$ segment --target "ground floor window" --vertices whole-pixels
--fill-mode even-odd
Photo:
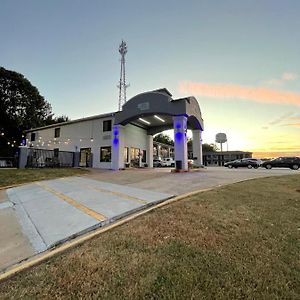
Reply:
[[[105,147],[101,147],[100,150],[100,162],[111,162],[111,147],[109,146]]]
[[[129,151],[128,147],[125,147],[124,150],[124,162],[127,163],[129,162]]]
[[[142,162],[145,163],[146,163],[146,150],[143,150],[142,153]]]

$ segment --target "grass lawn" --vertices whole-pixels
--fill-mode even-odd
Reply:
[[[300,175],[294,175],[253,180],[224,187],[197,195],[153,211],[64,253],[11,279],[0,284],[0,299],[35,298],[56,298],[157,299],[300,299],[300,263],[299,259],[300,247],[299,241],[300,229]]]
[[[65,168],[46,168],[44,169],[0,169],[0,187],[16,184],[24,183],[29,182],[40,180],[51,179],[61,177],[76,175],[84,174],[89,171],[85,169]]]

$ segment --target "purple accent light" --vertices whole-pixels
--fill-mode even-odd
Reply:
[[[175,144],[177,142],[181,142],[183,135],[183,133],[179,132],[178,131],[175,135]]]
[[[119,133],[119,130],[118,129],[114,129],[113,133],[116,137]]]
[[[117,146],[119,142],[119,139],[118,138],[114,138],[113,141],[114,146]]]

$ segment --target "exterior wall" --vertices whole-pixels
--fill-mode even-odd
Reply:
[[[53,149],[57,148],[62,151],[80,152],[80,149],[85,148],[91,148],[92,156],[92,167],[104,169],[112,169],[112,162],[100,162],[100,147],[112,146],[112,132],[110,131],[103,132],[103,121],[112,120],[112,127],[115,119],[111,117],[101,118],[92,120],[88,120],[70,124],[60,125],[54,127],[41,129],[34,131],[27,133],[26,139],[29,147],[32,145],[33,148],[54,150]],[[148,153],[148,144],[147,131],[143,129],[130,124],[129,124],[124,127],[124,140],[125,142],[124,147],[128,147],[129,153],[131,147],[137,148],[141,150],[146,150]],[[55,133],[55,128],[60,128],[60,137],[56,138],[54,137]],[[30,141],[32,132],[36,134],[35,142]]]
[[[247,158],[252,158],[252,152],[234,151],[223,152],[225,151],[221,152],[204,152],[203,155],[203,162],[205,166],[222,166],[225,164],[224,163],[238,159]]]
[[[31,131],[36,133],[36,137],[34,142],[30,142],[31,132],[27,133],[27,145],[35,148],[52,150],[57,148],[61,151],[66,151],[79,152],[81,148],[91,148],[93,155],[93,159],[92,166],[96,168],[111,169],[111,163],[104,162],[100,162],[100,147],[107,146],[111,146],[111,132],[109,131],[103,132],[103,121],[108,120],[112,120],[112,125],[114,121],[112,117],[105,118],[102,118],[84,121],[70,124],[60,125],[56,127],[42,129],[35,131]],[[60,137],[54,138],[55,128],[60,128]]]
[[[127,124],[124,128],[124,137],[125,144],[124,142],[124,147],[128,147],[129,153],[130,153],[130,148],[137,148],[144,151],[146,150],[147,152],[148,145],[147,130],[140,128],[130,124]],[[141,167],[142,166],[146,163],[141,163]],[[129,155],[129,163],[130,161],[130,154]]]

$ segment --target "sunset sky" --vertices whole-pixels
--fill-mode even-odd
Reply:
[[[124,38],[128,45],[126,71],[130,87],[127,92],[128,98],[142,92],[163,87],[168,88],[175,98],[191,95],[196,97],[200,105],[205,123],[204,142],[213,143],[216,132],[227,133],[229,150],[250,150],[261,156],[273,156],[273,152],[297,153],[300,157],[300,0],[270,0],[144,1],[85,1],[73,0],[31,1],[1,0],[0,13],[0,66],[23,73],[51,104],[56,115],[66,114],[73,119],[117,110],[118,102],[117,82],[119,78],[119,63],[118,45]]]

